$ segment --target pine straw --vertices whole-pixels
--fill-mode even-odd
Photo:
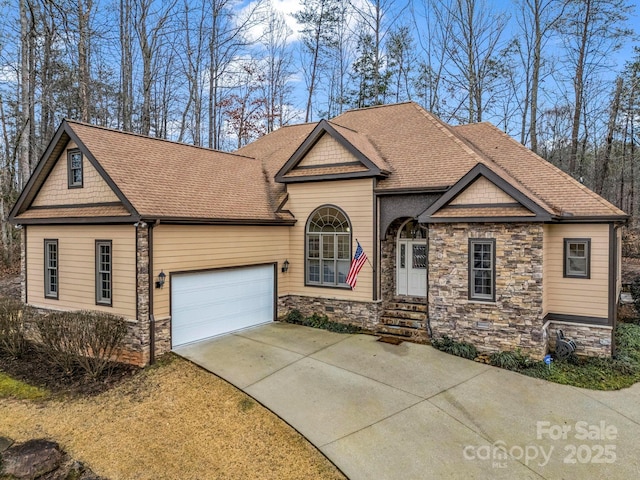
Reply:
[[[58,441],[72,457],[86,463],[98,474],[113,479],[191,479],[226,478],[294,479],[305,478],[336,479],[344,478],[335,467],[302,437],[273,414],[222,380],[181,359],[176,359],[161,367],[149,369],[114,389],[94,397],[54,400],[37,403],[14,400],[0,400],[0,434],[22,441],[32,438],[45,437]]]

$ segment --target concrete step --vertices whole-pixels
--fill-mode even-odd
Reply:
[[[383,314],[384,317],[407,319],[411,320],[424,321],[426,318],[426,312],[390,309],[386,309]]]
[[[376,329],[376,333],[380,334],[391,335],[404,338],[411,338],[416,330],[415,328],[407,328],[398,326],[390,325],[379,325]]]
[[[392,310],[398,310],[418,312],[422,312],[427,313],[427,305],[425,304],[408,303],[398,302],[390,302],[385,305],[385,309]]]
[[[384,325],[393,326],[397,326],[407,328],[411,328],[416,329],[424,327],[424,317],[420,320],[416,320],[400,318],[388,316],[383,316],[380,320],[380,324]]]

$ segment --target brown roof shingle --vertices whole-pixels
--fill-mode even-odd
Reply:
[[[612,216],[625,215],[625,213],[601,197],[555,166],[543,159],[515,140],[489,123],[480,123],[453,127],[453,131],[465,138],[472,146],[485,154],[497,165],[524,184],[535,196],[553,207],[554,213],[558,215],[587,216]]]
[[[259,160],[236,154],[231,154],[193,146],[136,135],[75,122],[68,122],[70,127],[141,216],[145,218],[231,219],[246,220],[276,220],[275,210],[263,170],[262,164]]]

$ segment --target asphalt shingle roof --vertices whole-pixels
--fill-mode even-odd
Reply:
[[[66,120],[70,135],[82,144],[142,218],[197,219],[239,221],[275,221],[292,218],[276,211],[286,195],[285,185],[275,181],[275,176],[319,124],[313,123],[282,127],[233,153],[227,153]],[[413,190],[451,187],[476,165],[483,164],[553,216],[598,217],[626,217],[625,213],[490,124],[484,123],[451,127],[416,104],[409,102],[348,111],[328,122],[337,132],[388,176],[379,179],[377,190]],[[307,170],[299,175],[359,172],[362,168],[355,166],[335,166]],[[75,215],[89,215],[97,212],[76,210]],[[28,213],[29,218],[42,218],[43,213]],[[67,214],[66,211],[51,211],[47,215]]]

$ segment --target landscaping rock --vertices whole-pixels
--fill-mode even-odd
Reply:
[[[0,453],[4,452],[7,449],[13,445],[14,441],[11,439],[7,437],[0,436]]]
[[[57,443],[42,439],[35,439],[6,449],[2,454],[2,458],[0,474],[12,478],[32,480],[59,468],[63,459],[63,454]]]

